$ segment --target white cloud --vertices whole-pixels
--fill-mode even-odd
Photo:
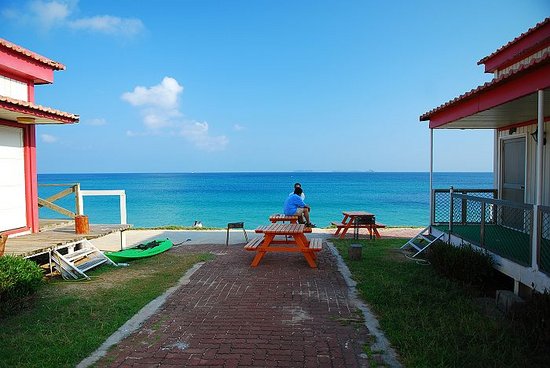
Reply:
[[[57,24],[64,22],[69,15],[71,11],[69,7],[70,3],[66,2],[56,1],[37,1],[39,0],[29,3],[30,14],[44,27],[49,28]]]
[[[93,16],[95,17],[77,19],[68,23],[71,28],[78,29],[89,30],[112,35],[113,34],[118,34],[128,36],[132,36],[140,33],[145,28],[141,20],[133,18],[123,18],[107,15],[101,16]]]
[[[195,145],[198,149],[209,151],[217,151],[225,149],[229,141],[226,136],[212,136],[209,130],[209,126],[207,122],[189,121],[183,118],[183,115],[179,109],[179,97],[184,88],[173,78],[165,76],[160,84],[150,87],[138,86],[131,92],[126,92],[122,94],[121,98],[133,106],[139,108],[143,119],[143,123],[147,131],[145,134],[176,134],[184,138]],[[127,136],[138,136],[143,134],[135,131],[127,131]]]
[[[207,151],[217,151],[224,150],[227,145],[229,141],[226,136],[210,136],[208,123],[204,122],[191,122],[182,126],[180,131],[180,135],[184,137],[188,140],[194,143],[197,147]]]
[[[122,95],[122,98],[134,106],[141,106],[145,105],[156,106],[161,108],[172,109],[178,107],[178,96],[183,91],[183,87],[173,78],[169,77],[164,77],[161,83],[155,86],[147,88],[148,87],[138,86],[134,88],[133,92],[127,92]]]
[[[58,141],[58,138],[52,135],[48,134],[41,134],[41,138],[44,143],[54,143]]]
[[[98,126],[106,125],[107,123],[106,119],[102,118],[95,118],[93,119],[87,120],[86,123],[87,125]]]
[[[78,11],[78,0],[34,0],[26,3],[18,8],[15,7],[3,9],[2,14],[4,18],[29,26],[39,25],[43,30],[48,30],[55,27],[60,28],[68,28],[102,34],[123,36],[130,37],[138,34],[145,30],[143,23],[140,19],[134,18],[125,18],[112,15],[95,15],[87,17],[78,17],[74,14]]]
[[[165,111],[161,109],[147,109],[142,111],[144,124],[150,129],[157,130],[167,127],[173,126],[173,123],[171,121],[171,116],[174,112],[172,110],[168,111]]]
[[[245,129],[245,127],[239,124],[234,124],[233,129],[236,131],[241,131]]]
[[[150,87],[136,86],[132,92],[123,93],[122,99],[134,106],[142,108],[141,112],[143,116],[143,121],[147,128],[155,130],[168,127],[173,126],[173,120],[182,116],[178,109],[179,103],[179,96],[182,92],[184,88],[173,78],[165,76],[160,84]]]

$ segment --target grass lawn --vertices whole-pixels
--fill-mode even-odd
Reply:
[[[133,261],[129,267],[119,267],[103,266],[87,273],[93,279],[89,281],[68,281],[54,280],[42,287],[23,310],[15,314],[0,319],[0,367],[73,367],[95,350],[115,331],[145,305],[176,283],[193,264],[213,257],[207,254],[185,255],[169,251],[154,257]]]
[[[382,329],[397,352],[404,367],[530,367],[547,366],[550,356],[533,353],[520,329],[514,327],[510,321],[494,313],[488,313],[475,293],[456,283],[438,276],[430,266],[409,260],[403,256],[399,250],[406,240],[400,239],[379,239],[374,241],[370,240],[332,240],[351,271],[362,299],[368,304],[378,317]],[[352,242],[362,244],[362,260],[352,261],[347,258],[347,249]]]

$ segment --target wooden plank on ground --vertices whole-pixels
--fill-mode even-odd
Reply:
[[[9,238],[6,243],[5,254],[27,257],[48,252],[65,244],[77,241],[83,239],[94,239],[122,230],[128,229],[131,225],[121,224],[91,224],[89,234],[76,234],[74,225],[61,227],[36,233]]]

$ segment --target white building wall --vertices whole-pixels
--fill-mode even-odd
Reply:
[[[22,82],[0,75],[0,95],[3,96],[25,101],[29,101],[28,94],[28,87],[26,83]]]
[[[498,134],[499,139],[516,136],[526,136],[526,154],[527,158],[526,173],[526,179],[525,202],[530,204],[534,204],[536,194],[535,190],[536,176],[536,155],[537,145],[531,135],[536,129],[538,125],[534,124],[529,126],[518,127],[514,133],[510,134],[508,130],[499,131]],[[546,206],[550,206],[550,122],[544,123],[547,142],[543,147],[543,187],[542,204]],[[500,151],[498,151],[496,157],[497,163],[495,166],[495,172],[500,171]]]
[[[516,63],[505,68],[500,70],[496,70],[494,73],[494,77],[497,78],[504,74],[514,71],[526,65],[529,65],[533,60],[540,59],[546,54],[550,52],[550,47],[547,47],[523,59]]]

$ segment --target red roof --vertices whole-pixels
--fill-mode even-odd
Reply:
[[[26,56],[51,67],[55,70],[65,70],[65,65],[54,61],[31,51],[22,47],[12,43],[4,39],[0,38],[0,45],[11,50],[15,52]]]
[[[541,57],[533,59],[530,63],[522,65],[518,69],[512,70],[480,86],[469,91],[427,112],[420,116],[420,121],[425,121],[430,120],[431,116],[445,109],[481,94],[491,89],[508,82],[509,81],[517,78],[529,71],[539,68],[550,63],[550,52],[544,52]]]
[[[490,55],[483,58],[477,64],[485,64],[485,72],[491,73],[498,69],[504,68],[524,58],[530,54],[532,54],[547,47],[550,42],[550,18],[547,18],[528,30],[498,49]]]
[[[502,51],[507,48],[511,46],[527,36],[536,30],[540,28],[550,21],[550,17],[544,20],[520,35],[513,40],[509,42],[505,45],[501,47],[494,52],[490,55],[485,57],[479,61],[478,60],[478,65],[482,64],[488,59],[494,56]]]
[[[3,117],[9,120],[16,121],[16,116],[19,115],[28,116],[37,118],[37,123],[52,123],[56,122],[67,123],[75,123],[79,121],[79,115],[77,115],[43,106],[34,104],[30,102],[10,98],[4,96],[0,96],[0,117],[1,119],[4,111],[7,116]]]

